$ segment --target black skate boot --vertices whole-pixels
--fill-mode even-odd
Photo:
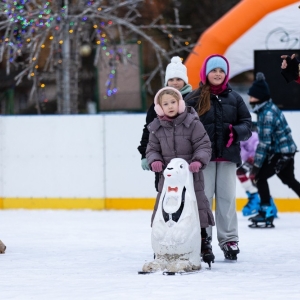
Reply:
[[[201,247],[201,255],[203,262],[207,263],[209,266],[210,269],[211,267],[211,262],[214,263],[215,256],[214,255],[212,251],[211,240],[213,239],[210,237],[205,237],[207,238],[202,238]]]
[[[273,221],[276,213],[274,209],[274,206],[270,205],[272,206],[263,205],[260,209],[258,215],[255,216],[247,219],[253,223],[248,226],[251,228],[274,228]],[[263,224],[258,224],[258,223],[262,223]]]
[[[237,255],[240,251],[238,247],[238,243],[235,241],[229,241],[231,242],[226,242],[221,248],[224,253],[225,258],[229,260],[236,261],[237,259]]]

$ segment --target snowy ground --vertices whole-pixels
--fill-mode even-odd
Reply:
[[[142,299],[181,299],[231,299],[300,299],[300,213],[281,213],[274,223],[277,228],[271,229],[251,229],[247,227],[248,221],[239,212],[240,252],[237,263],[224,262],[223,254],[219,248],[214,235],[213,247],[216,258],[211,270],[206,269],[206,264],[202,263],[203,272],[186,276],[138,275],[137,271],[141,269],[144,262],[153,259],[150,238],[151,231],[149,225],[151,211],[69,211],[32,210],[0,210],[0,238],[7,246],[6,254],[0,255],[0,299],[6,300],[13,299],[23,300],[32,299],[57,299],[87,300],[94,299],[127,299],[131,300]]]

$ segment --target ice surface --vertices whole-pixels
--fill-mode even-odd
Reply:
[[[211,270],[206,270],[207,264],[202,263],[203,272],[186,276],[164,276],[160,274],[142,275],[137,274],[145,262],[153,259],[153,253],[151,246],[150,211],[107,211],[71,210],[67,211],[57,210],[0,210],[0,238],[7,246],[6,253],[0,255],[0,300],[16,299],[24,300],[31,299],[52,300],[69,299],[76,300],[105,299],[130,300],[151,299],[155,300],[166,299],[178,300],[189,299],[243,299],[300,299],[300,213],[279,213],[279,217],[274,223],[276,227],[272,229],[251,229],[247,227],[249,221],[238,212],[241,254],[239,254],[237,263],[225,263],[223,253],[217,245],[215,228],[213,239],[213,248],[216,259]]]

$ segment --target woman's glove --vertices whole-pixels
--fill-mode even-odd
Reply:
[[[234,139],[233,128],[232,124],[230,124],[229,127],[230,132],[229,137],[229,139],[226,146],[227,148],[230,147]]]
[[[153,171],[158,173],[161,172],[163,168],[162,169],[163,163],[160,161],[154,161],[151,165],[152,172]]]
[[[201,162],[195,161],[193,162],[189,165],[189,170],[193,173],[199,172],[199,170],[200,170],[202,166]]]
[[[150,167],[149,166],[146,158],[143,158],[141,161],[141,166],[143,170],[150,170]]]

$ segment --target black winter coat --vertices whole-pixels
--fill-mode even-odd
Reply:
[[[143,158],[141,159],[146,158],[146,150],[149,139],[149,133],[148,126],[157,116],[157,115],[154,109],[154,102],[149,108],[147,112],[146,119],[146,123],[144,126],[142,136],[140,143],[140,144],[137,149],[140,153],[142,157]]]
[[[247,107],[242,97],[228,86],[228,87],[225,91],[218,95],[211,94],[211,109],[201,116],[200,119],[209,136],[212,147],[212,155],[211,160],[215,160],[219,158],[236,163],[238,167],[241,165],[240,146],[239,142],[248,140],[251,135],[251,116]],[[197,111],[198,101],[199,101],[201,88],[199,88],[188,94],[185,100],[188,105],[194,107]],[[226,147],[229,137],[230,132],[229,125],[233,124],[234,140],[230,147]]]

